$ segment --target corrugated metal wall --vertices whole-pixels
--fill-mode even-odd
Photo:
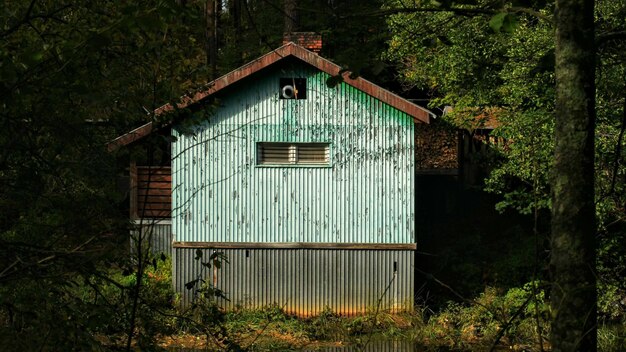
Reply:
[[[230,301],[219,299],[219,305],[229,309],[240,306],[255,308],[275,304],[283,307],[285,311],[303,316],[318,315],[326,306],[340,314],[352,315],[374,310],[380,302],[380,309],[411,310],[413,306],[414,251],[372,250],[331,250],[309,249],[284,250],[270,249],[201,249],[205,261],[216,251],[224,253],[230,262],[220,269],[203,267],[200,260],[195,260],[196,249],[186,248],[174,248],[174,284],[177,291],[182,293],[183,304],[189,304],[195,291],[186,289],[184,284],[198,278],[202,278],[225,292]]]
[[[150,247],[150,251],[154,254],[158,254],[163,253],[169,256],[172,256],[172,243],[173,239],[171,222],[170,220],[156,219],[144,219],[142,220],[134,220],[134,224],[138,229],[141,224],[142,232],[142,238]],[[135,243],[138,239],[138,233],[136,230],[131,232],[131,251],[136,247]]]
[[[380,339],[380,337],[373,337],[370,342],[365,341],[363,345],[326,346],[322,347],[318,346],[306,348],[299,351],[308,352],[380,352],[405,352],[428,351],[428,348],[421,348],[414,342],[409,339],[401,340],[392,340]],[[198,347],[194,348],[180,347],[168,347],[167,351],[172,352],[203,352],[208,350],[206,348]],[[367,341],[367,336],[362,339]]]
[[[332,89],[326,86],[327,75],[296,61],[287,61],[286,65],[269,69],[237,85],[219,97],[220,105],[208,122],[199,123],[194,135],[183,135],[174,130],[173,157],[173,230],[177,241],[244,242],[407,243],[414,243],[413,152],[413,122],[411,117],[343,83]],[[261,167],[256,165],[256,142],[331,142],[331,167]],[[278,100],[279,77],[307,77],[307,100]]]
[[[408,340],[384,340],[374,338],[363,346],[333,346],[310,349],[306,348],[302,350],[308,352],[310,351],[325,352],[371,352],[406,352],[427,351],[427,348],[419,348],[415,342]],[[365,337],[363,339],[367,343],[367,338]]]

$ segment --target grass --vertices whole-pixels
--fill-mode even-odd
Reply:
[[[493,288],[488,288],[470,304],[451,303],[439,312],[424,320],[424,325],[414,331],[414,340],[425,346],[464,350],[489,350],[493,344],[513,351],[534,350],[539,346],[539,332],[543,337],[542,341],[545,349],[547,345],[545,338],[549,332],[547,319],[549,314],[548,307],[543,300],[543,293],[539,290],[536,299],[531,299],[532,291],[528,285],[524,288],[516,288],[503,292]],[[541,328],[537,329],[537,317]]]
[[[621,324],[601,325],[598,330],[598,352],[619,352],[626,351],[626,322]]]
[[[342,317],[327,309],[317,316],[304,319],[286,313],[277,305],[256,309],[247,309],[241,308],[234,311],[224,312],[214,321],[220,321],[222,332],[243,349],[257,351],[273,350],[314,349],[330,346],[334,347],[347,345],[356,346],[364,345],[375,340],[397,338],[405,339],[411,336],[411,332],[415,327],[414,322],[421,321],[419,317],[413,313],[391,314],[387,312],[369,313],[363,316],[349,317]],[[171,346],[193,348],[216,348],[220,347],[219,343],[198,335],[199,331],[187,330],[186,334],[181,334],[173,338],[169,337],[163,340],[162,346]]]
[[[243,349],[253,351],[294,350],[313,350],[329,347],[351,346],[357,349],[369,346],[387,346],[386,342],[399,341],[424,351],[477,351],[490,350],[500,332],[502,336],[496,350],[521,351],[539,351],[539,346],[534,307],[526,303],[524,292],[515,291],[500,292],[494,289],[488,289],[471,304],[451,303],[438,313],[428,316],[420,309],[410,313],[370,312],[362,316],[342,317],[327,309],[318,316],[304,319],[286,313],[278,306],[270,306],[260,309],[241,309],[223,313],[221,322],[225,333]],[[615,324],[600,327],[598,331],[598,351],[603,352],[626,351],[626,325]],[[164,337],[160,345],[164,347],[177,347],[219,349],[220,345],[188,330],[188,334]],[[546,320],[542,318],[544,338],[549,334]],[[521,309],[522,313],[511,323],[512,315]],[[549,351],[549,343],[545,339],[543,349]]]
[[[254,351],[308,349],[349,345],[357,348],[391,340],[407,342],[427,351],[459,350],[489,350],[497,339],[497,347],[513,351],[526,351],[539,350],[539,334],[543,336],[544,350],[549,351],[547,340],[549,333],[549,308],[544,299],[544,292],[538,287],[533,291],[531,284],[505,291],[489,287],[471,302],[462,303],[452,302],[435,313],[425,307],[416,307],[413,313],[394,313],[372,309],[362,316],[347,317],[339,315],[327,308],[317,316],[304,319],[288,314],[277,305],[256,309],[239,308],[233,311],[224,312],[217,307],[210,298],[194,312],[188,315],[177,310],[177,297],[171,287],[170,259],[166,259],[157,265],[148,267],[143,281],[142,302],[147,305],[139,313],[139,330],[146,341],[137,344],[146,346],[156,343],[162,347],[173,347],[218,349],[228,342],[244,349]],[[100,286],[97,296],[91,286],[80,286],[76,293],[86,301],[105,299],[117,309],[115,314],[101,313],[100,333],[104,336],[124,334],[129,301],[126,290],[105,283]],[[611,324],[601,325],[598,330],[598,350],[602,352],[626,351],[626,326],[623,321],[614,320]],[[127,289],[134,285],[136,278],[135,274],[125,275],[117,270],[112,270],[111,278]],[[152,310],[151,306],[158,307],[165,315]]]

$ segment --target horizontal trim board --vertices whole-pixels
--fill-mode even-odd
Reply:
[[[139,218],[138,219],[134,219],[133,222],[138,225],[141,224],[144,226],[157,225],[167,225],[171,226],[171,219],[155,219],[144,217],[143,219]]]
[[[201,248],[224,249],[342,249],[365,250],[416,250],[417,246],[415,243],[405,244],[389,244],[367,243],[318,243],[296,242],[283,242],[269,243],[247,242],[184,242],[176,241],[172,243],[174,248]]]

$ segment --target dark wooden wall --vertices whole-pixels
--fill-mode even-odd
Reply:
[[[171,167],[167,166],[138,166],[131,164],[130,171],[131,193],[130,198],[131,204],[130,206],[131,218],[135,219],[140,218],[169,218],[171,215]]]

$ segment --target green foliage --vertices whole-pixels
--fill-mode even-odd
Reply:
[[[324,307],[326,308],[317,316],[310,319],[307,325],[307,331],[310,336],[315,339],[325,339],[329,340],[341,338],[345,333],[342,319],[328,307]]]
[[[109,269],[125,266],[129,228],[126,215],[117,207],[124,198],[115,188],[116,168],[114,156],[106,151],[105,144],[113,137],[149,119],[145,114],[159,103],[177,98],[187,89],[192,89],[200,71],[197,58],[203,51],[192,45],[193,30],[203,20],[201,15],[168,0],[136,3],[41,1],[9,2],[0,16],[0,70],[1,142],[0,164],[0,268],[0,334],[18,350],[92,350],[101,345],[95,334],[123,329],[128,324],[128,278],[115,277]],[[152,336],[154,331],[162,329],[152,308],[148,309],[147,301],[169,310],[165,296],[153,296],[166,288],[146,277],[146,288],[142,290],[142,312],[138,313],[142,336]],[[123,283],[117,290],[107,284],[119,280]]]
[[[509,11],[518,3],[506,1],[499,3],[496,13],[477,13],[471,16],[460,16],[456,13],[443,11],[435,13],[404,12],[391,16],[388,21],[393,34],[386,57],[396,64],[406,87],[416,86],[428,89],[433,98],[431,105],[454,105],[454,113],[448,116],[449,121],[472,132],[476,125],[477,117],[489,112],[497,118],[498,125],[491,135],[504,138],[505,142],[491,146],[498,156],[488,158],[491,174],[485,181],[485,190],[501,196],[496,208],[501,211],[510,208],[524,214],[551,208],[550,185],[554,144],[555,60],[554,47],[553,2],[524,2],[523,11]],[[596,92],[596,212],[598,222],[599,254],[598,264],[599,280],[600,314],[609,320],[621,319],[625,313],[618,302],[624,298],[623,271],[624,262],[623,247],[615,244],[623,240],[626,191],[626,140],[622,133],[625,121],[626,58],[623,53],[626,44],[622,38],[607,40],[605,34],[624,32],[625,1],[596,1],[596,30],[598,34]],[[478,1],[471,5],[453,1],[459,8],[490,8],[491,4],[485,1]],[[399,4],[389,0],[390,5]]]
[[[149,113],[164,103],[178,101],[180,96],[194,91],[209,79],[205,55],[205,1],[152,0],[143,2],[84,1],[80,2],[42,0],[38,1],[13,1],[6,4],[0,17],[0,123],[0,142],[4,146],[0,153],[0,275],[0,330],[3,337],[24,344],[20,349],[93,349],[99,344],[93,333],[118,332],[129,327],[132,316],[129,293],[138,284],[138,343],[147,348],[155,331],[167,330],[170,323],[160,322],[156,308],[147,304],[152,302],[169,312],[169,299],[160,283],[147,276],[151,268],[139,277],[114,275],[109,269],[141,272],[153,259],[144,257],[131,265],[126,262],[129,227],[126,214],[117,207],[126,197],[115,190],[116,167],[114,158],[128,158],[129,150],[123,150],[114,155],[106,151],[105,144],[116,136],[153,119],[157,126],[171,119],[179,119],[198,112],[182,110],[156,117]],[[239,1],[240,8],[223,11],[219,31],[220,47],[218,71],[223,73],[280,45],[282,40],[282,9],[266,1]],[[349,60],[363,54],[364,43],[382,43],[386,31],[379,31],[384,18],[368,17],[347,28],[342,26],[351,20],[341,17],[342,27],[336,27],[339,15],[352,11],[358,5],[345,2],[321,8],[314,2],[307,2],[304,7],[320,9],[313,16],[302,15],[302,30],[317,30],[328,35],[327,53],[356,68],[364,60]],[[165,144],[164,138],[157,135],[151,142]],[[367,46],[367,50],[377,51],[378,47]],[[378,55],[365,55],[373,61]],[[367,2],[377,8],[378,1]],[[351,50],[342,56],[343,47]],[[137,159],[149,159],[151,154]]]
[[[497,151],[506,157],[505,161],[496,167],[485,181],[485,190],[502,195],[502,200],[495,206],[500,212],[508,208],[512,208],[523,214],[532,214],[535,209],[550,209],[550,196],[548,184],[549,178],[549,166],[552,162],[553,142],[552,138],[553,124],[553,115],[537,111],[518,114],[508,112],[503,110],[498,118],[502,125],[492,134],[511,142],[493,146]],[[538,145],[545,146],[537,149]]]
[[[228,299],[221,290],[213,286],[212,283],[201,277],[199,277],[185,284],[186,290],[191,290],[198,287],[197,291],[196,291],[199,296],[193,304],[199,304],[203,301],[209,301],[214,302],[215,298]],[[223,252],[214,252],[210,254],[206,261],[203,260],[203,250],[197,249],[195,254],[196,254],[194,259],[199,262],[202,267],[209,269],[213,267],[219,270],[223,264],[228,264],[228,260]]]
[[[500,81],[499,77],[487,68],[496,68],[502,65],[503,48],[498,43],[500,35],[494,35],[486,22],[481,19],[466,19],[450,13],[443,13],[396,15],[390,17],[389,24],[394,36],[389,43],[389,50],[386,57],[397,62],[400,66],[401,79],[407,87],[414,87],[431,90],[438,104],[458,104],[461,100],[464,106],[488,106],[494,99],[491,87],[498,85]],[[470,42],[474,43],[472,47],[464,46]],[[447,30],[441,29],[444,24]]]
[[[598,272],[599,276],[598,285],[598,310],[600,318],[604,320],[607,324],[620,323],[626,322],[626,284],[624,281],[624,274],[626,271],[626,249],[624,245],[626,242],[626,232],[622,231],[603,238],[598,255]]]
[[[248,336],[254,336],[268,330],[297,339],[304,342],[309,340],[310,338],[306,331],[306,327],[302,320],[294,316],[285,313],[283,309],[276,305],[272,305],[259,309],[248,309],[242,308],[225,314],[225,326],[232,335],[241,337]]]
[[[451,122],[458,122],[462,113],[471,118],[488,109],[497,108],[496,116],[500,126],[493,132],[495,136],[506,138],[508,143],[496,146],[503,157],[487,181],[487,190],[503,195],[499,208],[511,207],[526,214],[535,208],[549,208],[549,179],[553,146],[553,115],[555,95],[553,27],[550,20],[552,5],[548,3],[537,4],[538,8],[530,8],[538,15],[513,15],[509,12],[501,12],[489,18],[480,15],[468,17],[459,16],[451,12],[399,14],[389,17],[389,25],[393,33],[386,56],[397,64],[406,85],[428,88],[433,96],[432,105],[446,104],[455,106],[457,116],[451,115]],[[598,213],[600,228],[618,219],[624,211],[623,202],[618,201],[626,196],[624,188],[626,171],[623,152],[617,156],[621,123],[624,80],[624,56],[618,53],[623,44],[619,42],[599,47],[597,94],[598,136],[596,142]],[[599,1],[597,8],[599,33],[622,29],[625,25],[620,16],[626,7],[623,2]],[[622,139],[622,151],[626,142]],[[499,33],[490,32],[491,27]],[[505,1],[504,8],[510,5]]]
[[[422,317],[411,313],[393,314],[385,312],[368,311],[365,315],[352,317],[343,317],[337,314],[327,307],[317,316],[304,319],[288,314],[280,307],[275,304],[259,309],[240,308],[223,314],[220,323],[231,340],[244,348],[254,350],[271,350],[278,347],[292,349],[299,349],[315,342],[341,342],[345,344],[363,347],[373,339],[388,338],[409,338],[412,333],[410,329],[421,324]]]
[[[626,325],[601,325],[598,329],[598,352],[618,352],[626,350]]]
[[[510,33],[514,31],[515,27],[519,24],[516,16],[509,13],[503,12],[497,14],[493,16],[489,22],[489,26],[496,32],[502,31]]]
[[[142,285],[140,293],[139,325],[140,335],[145,340],[140,345],[154,339],[156,334],[162,334],[173,333],[178,321],[172,316],[176,313],[175,309],[178,303],[177,295],[172,288],[171,258],[167,257],[162,260],[156,261],[156,266],[148,266],[142,278]],[[129,274],[122,273],[119,269],[110,270],[109,275],[102,277],[95,277],[85,278],[83,284],[77,287],[77,294],[81,300],[95,303],[106,303],[105,306],[111,310],[102,315],[100,323],[95,328],[95,332],[107,335],[123,334],[128,330],[129,318],[133,295],[133,289],[138,281],[136,271]]]
[[[467,18],[451,13],[399,15],[390,17],[390,25],[395,34],[386,57],[398,62],[404,82],[408,85],[416,85],[430,89],[434,97],[432,105],[446,104],[455,106],[455,112],[447,118],[458,126],[472,131],[475,125],[474,117],[486,111],[497,119],[499,126],[493,134],[507,139],[507,144],[494,146],[505,158],[500,159],[487,183],[487,190],[504,195],[498,209],[511,207],[528,214],[535,206],[540,208],[549,206],[549,190],[547,186],[552,145],[552,114],[554,94],[554,75],[551,69],[536,64],[551,53],[552,30],[550,25],[531,17],[519,17],[512,26],[511,14],[502,12],[496,15],[490,20],[480,16]],[[506,27],[505,33],[493,33],[488,26],[498,30],[502,27]],[[420,41],[409,40],[419,32]]]
[[[28,350],[41,345],[64,349],[96,350],[103,347],[98,336],[121,336],[128,330],[128,317],[132,300],[132,289],[136,282],[136,274],[125,275],[118,269],[110,269],[96,275],[68,277],[65,285],[59,286],[54,282],[47,280],[30,281],[24,280],[18,283],[11,291],[3,290],[2,328],[0,330],[4,348],[8,350]],[[156,268],[150,267],[145,273],[143,279],[144,284],[140,293],[142,305],[139,316],[139,327],[142,339],[137,342],[138,346],[149,347],[154,343],[156,334],[172,334],[177,326],[177,320],[172,317],[175,313],[176,296],[171,286],[171,261],[168,257],[165,261],[159,261]]]
[[[417,331],[417,340],[430,345],[439,345],[453,348],[472,349],[491,346],[502,329],[507,329],[503,334],[502,343],[509,346],[530,346],[535,345],[537,338],[537,326],[536,313],[539,313],[539,322],[543,328],[543,334],[547,334],[546,328],[548,323],[549,313],[549,307],[542,288],[535,288],[536,296],[533,296],[533,284],[529,283],[522,288],[512,288],[503,294],[494,288],[488,288],[468,306],[452,302],[442,311],[430,317],[426,325]]]

